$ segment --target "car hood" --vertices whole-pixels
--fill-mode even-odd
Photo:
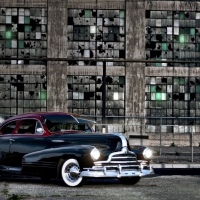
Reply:
[[[54,148],[62,146],[62,147],[72,145],[90,145],[95,147],[103,151],[103,150],[116,151],[120,151],[122,147],[122,141],[121,137],[115,134],[107,134],[87,133],[81,133],[73,134],[67,133],[69,134],[63,134],[53,135],[49,136],[48,141],[49,146],[54,147]]]

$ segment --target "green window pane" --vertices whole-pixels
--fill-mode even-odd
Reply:
[[[18,43],[18,47],[20,48],[24,48],[24,41],[23,40],[19,40]]]
[[[30,26],[29,25],[25,25],[24,30],[26,32],[30,32]]]
[[[156,100],[162,100],[162,93],[156,93]]]
[[[179,41],[180,43],[184,43],[185,42],[185,38],[184,35],[180,35],[179,37]]]
[[[125,18],[125,14],[124,10],[120,10],[120,18]]]
[[[167,44],[166,43],[162,43],[162,50],[167,50]]]
[[[11,16],[6,16],[6,24],[11,24],[12,22],[11,23],[12,19],[11,21]]]
[[[40,96],[41,101],[42,100],[46,100],[47,99],[47,95],[46,91],[41,91]]]
[[[179,78],[174,78],[174,85],[179,85]]]
[[[190,94],[189,93],[185,93],[185,100],[188,101],[190,100]]]
[[[156,91],[156,86],[155,85],[151,85],[150,91],[155,93]]]
[[[155,100],[155,93],[151,93],[151,100]]]
[[[6,40],[6,48],[11,48],[11,40]]]
[[[91,17],[91,11],[89,10],[85,10],[85,17],[87,18]]]
[[[11,39],[12,34],[11,31],[7,31],[6,34],[6,39]]]
[[[25,16],[24,19],[24,24],[30,24],[30,17],[29,16]]]
[[[67,83],[72,83],[73,81],[73,77],[71,76],[67,76]]]
[[[179,16],[179,20],[180,18],[181,20],[185,18],[185,16],[184,12],[180,12]]]
[[[172,11],[167,11],[167,18],[172,18]]]
[[[196,88],[196,93],[200,93],[200,85],[197,85]]]
[[[120,75],[119,80],[119,84],[125,84],[125,80],[123,76],[122,78]]]
[[[184,85],[185,83],[185,78],[181,78],[180,77],[179,82],[180,85]]]
[[[200,44],[196,44],[196,51],[199,52],[200,52]]]
[[[195,28],[190,28],[190,35],[195,35]]]
[[[79,97],[77,98],[81,99],[84,99],[84,93],[83,92],[79,92]]]
[[[156,67],[161,67],[162,65],[162,63],[156,63]],[[162,60],[160,58],[156,58],[156,60]]]

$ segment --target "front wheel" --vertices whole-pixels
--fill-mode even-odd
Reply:
[[[80,172],[80,167],[78,161],[75,159],[69,159],[65,161],[62,166],[61,170],[61,174],[62,178],[66,185],[73,187],[78,186],[80,186],[83,182],[83,177],[80,176],[81,170]]]
[[[119,181],[123,184],[128,184],[133,185],[139,182],[139,181],[141,177],[128,177],[126,178],[120,178]]]

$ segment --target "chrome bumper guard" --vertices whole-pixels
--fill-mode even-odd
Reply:
[[[136,159],[136,155],[132,152],[128,151],[127,147],[123,147],[121,151],[117,152],[111,153],[106,161],[98,161],[94,162],[94,166],[90,168],[83,168],[82,172],[81,172],[80,176],[85,177],[105,178],[110,177],[116,178],[129,177],[139,177],[146,176],[152,174],[154,174],[153,170],[151,166],[147,164],[147,161],[139,160]]]
[[[80,175],[80,176],[85,177],[105,178],[110,177],[114,178],[131,177],[139,177],[146,176],[152,174],[154,174],[153,170],[151,166],[143,166],[143,164],[131,166],[136,168],[131,169],[129,168],[130,166],[128,166],[118,164],[117,166],[106,166],[100,167],[94,166],[91,168],[84,168]],[[128,168],[130,169],[126,170],[127,166]]]

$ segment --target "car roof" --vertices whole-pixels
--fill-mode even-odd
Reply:
[[[29,118],[38,118],[43,117],[47,118],[54,115],[59,115],[72,116],[76,119],[78,123],[96,123],[95,121],[84,116],[79,115],[74,113],[61,112],[57,112],[53,111],[55,112],[34,112],[21,114],[13,116],[4,121],[4,122],[9,120],[9,121],[18,119]]]

